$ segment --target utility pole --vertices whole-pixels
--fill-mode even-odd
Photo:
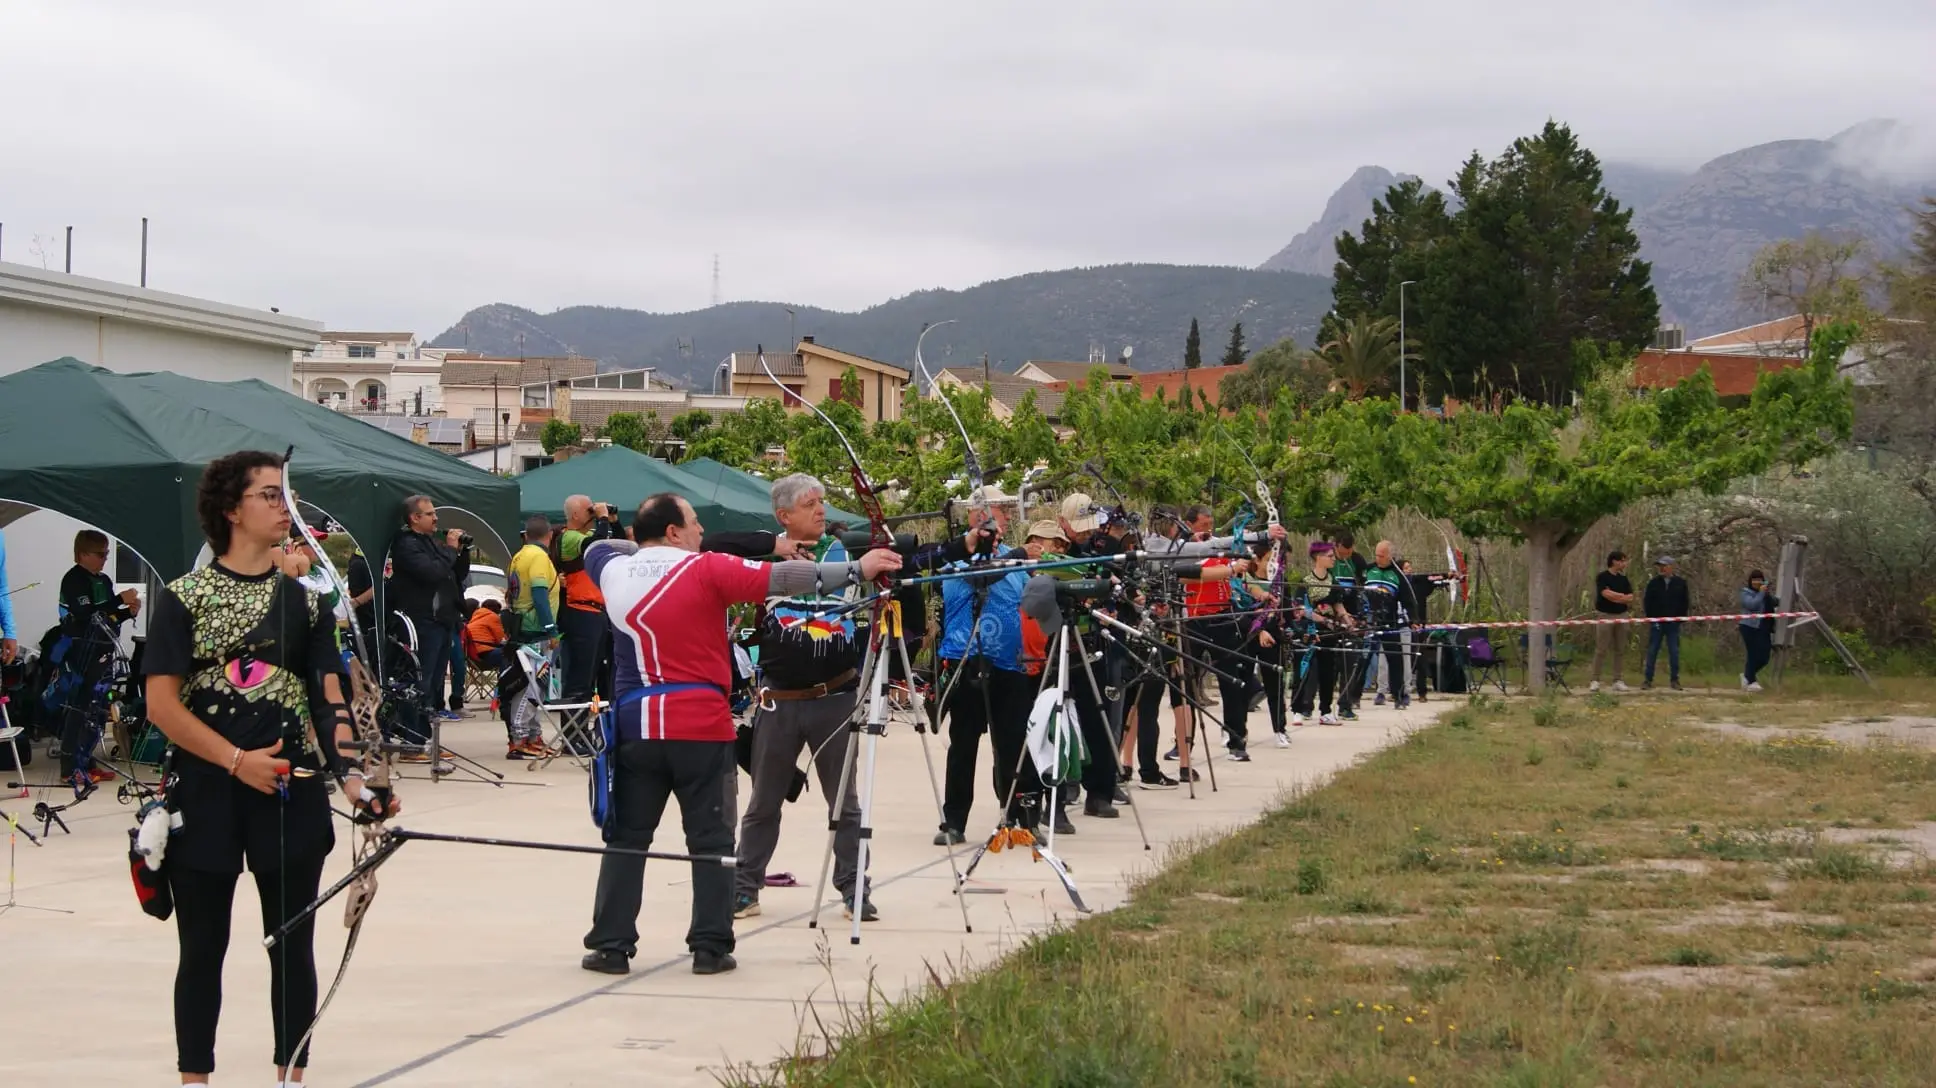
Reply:
[[[501,430],[499,426],[499,404],[498,397],[499,375],[492,373],[494,436],[493,434],[493,474],[499,472],[499,452],[503,444]]]

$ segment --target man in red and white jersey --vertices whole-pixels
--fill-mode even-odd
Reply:
[[[669,798],[678,796],[688,853],[713,856],[732,854],[735,836],[724,806],[726,780],[735,772],[734,729],[728,697],[733,667],[725,611],[730,606],[870,580],[901,566],[899,554],[878,548],[855,561],[823,564],[799,560],[763,564],[700,549],[704,531],[690,502],[676,494],[660,493],[645,500],[637,510],[632,541],[600,540],[586,549],[586,571],[598,584],[613,631],[617,749],[611,845],[648,850]],[[602,860],[583,968],[604,973],[625,974],[638,945],[637,918],[643,898],[644,857],[608,854]],[[687,937],[695,974],[713,974],[733,970],[733,871],[716,864],[693,863],[693,913]]]

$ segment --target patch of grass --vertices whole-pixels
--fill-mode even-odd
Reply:
[[[1794,870],[1798,875],[1805,875],[1840,883],[1851,883],[1870,879],[1880,875],[1884,869],[1882,863],[1869,851],[1843,844],[1821,844],[1806,864],[1796,866]]]
[[[1125,910],[1090,918],[965,980],[942,979],[906,1003],[875,1002],[853,1022],[828,1026],[836,1042],[769,1070],[741,1071],[733,1084],[838,1085],[1402,1085],[1749,1084],[1921,1084],[1936,1064],[1936,1046],[1919,1026],[1936,1013],[1936,987],[1921,968],[1936,921],[1936,899],[1915,873],[1885,869],[1873,847],[1826,842],[1816,830],[1837,817],[1901,828],[1936,814],[1936,757],[1863,745],[1777,748],[1700,729],[1697,718],[1776,726],[1931,711],[1936,682],[1885,678],[1883,697],[1854,682],[1790,675],[1781,693],[1634,701],[1575,715],[1571,730],[1533,722],[1538,703],[1472,699],[1414,739],[1371,756],[1242,831],[1177,859],[1139,885]],[[1238,899],[1206,904],[1199,891]]]
[[[1308,896],[1321,894],[1328,888],[1328,879],[1322,859],[1307,857],[1299,860],[1296,872],[1296,891],[1299,896]]]
[[[1585,944],[1582,927],[1571,923],[1555,923],[1515,929],[1494,938],[1494,962],[1504,969],[1522,977],[1538,978],[1556,976],[1578,967],[1584,958]]]
[[[1545,751],[1539,744],[1533,743],[1528,746],[1525,753],[1525,763],[1529,766],[1539,766],[1545,761]]]
[[[1535,705],[1532,710],[1532,720],[1534,725],[1541,728],[1556,728],[1564,724],[1565,712],[1559,698],[1548,696]]]
[[[1725,958],[1715,952],[1705,948],[1682,946],[1669,953],[1666,962],[1674,966],[1698,968],[1718,966],[1726,962]]]
[[[1617,709],[1620,705],[1617,697],[1608,692],[1590,692],[1586,699],[1586,706],[1595,711],[1605,711]]]

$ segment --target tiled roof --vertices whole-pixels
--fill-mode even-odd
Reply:
[[[805,377],[804,362],[800,356],[789,353],[766,353],[766,363],[775,375],[783,377]],[[758,352],[735,352],[731,354],[732,374],[739,376],[765,376],[759,365]]]
[[[1045,360],[1028,360],[1023,367],[1032,366],[1042,371],[1055,381],[1080,381],[1088,376],[1091,370],[1099,366],[1105,366],[1111,378],[1121,380],[1134,378],[1138,373],[1134,367],[1119,362],[1103,363]]]
[[[1761,373],[1797,367],[1803,364],[1803,360],[1794,356],[1656,350],[1642,350],[1635,359],[1633,381],[1636,388],[1664,389],[1695,373],[1704,365],[1710,368],[1718,395],[1723,396],[1744,396],[1752,393]]]
[[[545,357],[514,360],[447,359],[442,368],[441,384],[447,387],[492,387],[494,377],[499,387],[510,388],[584,376],[594,373],[597,368],[596,360],[582,357]]]
[[[803,340],[800,345],[801,350],[840,362],[858,366],[863,369],[873,369],[895,375],[905,382],[910,376],[910,371],[896,365],[815,342]]]

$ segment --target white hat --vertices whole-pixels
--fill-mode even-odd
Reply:
[[[981,487],[972,491],[969,496],[969,501],[978,504],[984,503],[989,504],[1011,503],[1015,501],[1015,497],[1004,493],[998,486],[991,484],[986,484]]]
[[[1081,533],[1093,532],[1100,525],[1100,518],[1092,509],[1095,505],[1091,496],[1080,492],[1071,494],[1064,499],[1061,505],[1062,519],[1067,522],[1072,532]]]

